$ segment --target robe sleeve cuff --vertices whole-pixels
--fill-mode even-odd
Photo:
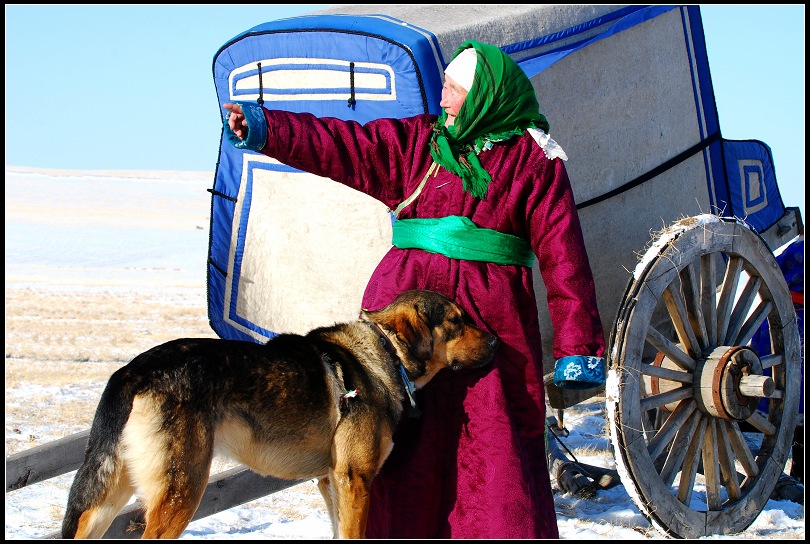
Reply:
[[[561,389],[576,390],[581,390],[604,386],[606,379],[606,366],[604,357],[586,356],[567,356],[559,359],[555,362],[554,379],[554,384]]]
[[[227,123],[230,113],[226,116],[226,121],[224,128],[227,138],[234,147],[258,152],[265,147],[267,139],[267,123],[264,114],[263,108],[257,104],[249,102],[234,102],[241,106],[247,125],[247,137],[244,139],[239,139]]]

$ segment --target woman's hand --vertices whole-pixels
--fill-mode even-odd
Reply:
[[[224,103],[223,107],[229,111],[228,120],[228,125],[233,132],[239,139],[244,140],[247,135],[247,122],[240,105],[231,103]]]

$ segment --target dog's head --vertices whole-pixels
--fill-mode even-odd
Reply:
[[[417,388],[425,384],[442,369],[448,367],[454,370],[484,366],[492,360],[499,342],[497,337],[477,327],[467,313],[453,301],[433,291],[421,290],[410,290],[403,293],[385,308],[375,311],[362,311],[365,318],[376,323],[394,336],[392,340],[405,367]]]

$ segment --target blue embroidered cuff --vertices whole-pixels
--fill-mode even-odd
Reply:
[[[261,106],[257,104],[249,102],[234,102],[242,106],[242,111],[247,122],[247,137],[243,140],[238,138],[227,123],[230,113],[227,114],[224,127],[227,138],[236,149],[244,149],[254,151],[259,151],[266,145],[267,131],[267,123]]]
[[[559,359],[555,362],[554,379],[554,384],[561,389],[576,390],[581,390],[588,389],[604,385],[606,380],[606,368],[604,357],[584,356],[567,356]]]

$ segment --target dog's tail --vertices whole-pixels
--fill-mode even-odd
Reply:
[[[121,454],[121,436],[132,409],[134,396],[138,389],[138,384],[128,383],[123,377],[127,370],[124,366],[112,375],[100,399],[91,428],[84,460],[77,472],[69,493],[62,531],[62,538],[101,538],[121,509],[125,506],[132,494],[131,485],[123,465]]]

